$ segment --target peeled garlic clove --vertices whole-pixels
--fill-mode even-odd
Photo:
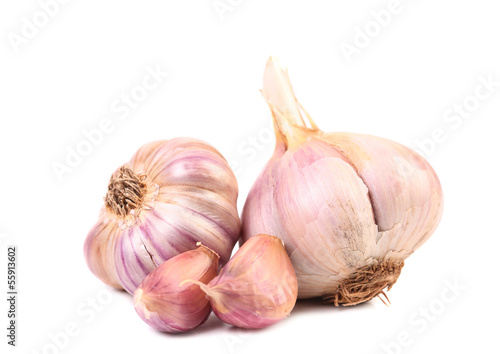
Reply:
[[[248,242],[255,233],[277,234],[285,243],[297,276],[299,287],[299,298],[323,297],[339,305],[353,305],[369,300],[391,288],[400,274],[405,259],[430,237],[439,223],[444,208],[441,186],[435,172],[426,160],[410,149],[387,139],[367,135],[348,133],[323,133],[296,100],[287,72],[280,67],[276,59],[270,58],[265,69],[263,95],[272,111],[277,141],[274,154],[250,190],[242,214],[242,240]]]
[[[87,236],[84,247],[85,258],[90,269],[100,280],[113,287],[133,293],[142,280],[154,269],[165,261],[183,252],[193,249],[196,242],[200,241],[220,255],[222,265],[227,262],[239,237],[241,225],[236,205],[238,192],[237,181],[228,163],[218,151],[207,143],[192,138],[175,138],[175,139],[152,142],[141,147],[128,162],[116,170],[111,177],[98,221]]]
[[[196,282],[207,295],[213,310],[217,317],[225,322],[238,327],[247,328],[262,328],[273,324],[288,316],[296,302],[298,289],[295,272],[281,240],[275,236],[263,235],[256,235],[251,238],[241,247],[223,268],[218,276],[205,285],[200,282]]]
[[[206,247],[201,245],[197,249],[185,252],[166,261],[150,273],[142,282],[134,294],[135,309],[141,318],[152,327],[160,331],[171,333],[182,332],[193,329],[205,322],[211,312],[210,304],[204,293],[196,284],[183,282],[188,279],[194,279],[202,284],[206,284],[217,275],[219,256],[213,251]]]

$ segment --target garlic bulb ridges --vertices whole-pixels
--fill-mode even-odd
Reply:
[[[262,233],[276,235],[284,241],[296,272],[299,286],[299,298],[323,297],[337,305],[352,305],[367,301],[393,286],[399,276],[405,260],[432,235],[441,218],[443,207],[442,192],[438,177],[427,161],[411,149],[390,140],[368,135],[349,133],[323,133],[296,100],[287,72],[282,69],[276,59],[270,57],[266,66],[262,93],[272,112],[276,134],[276,146],[274,154],[257,179],[248,195],[242,215],[242,239],[245,243],[254,234]]]
[[[207,143],[192,138],[176,138],[169,140],[151,142],[141,147],[128,163],[121,166],[112,174],[98,221],[90,231],[85,241],[84,250],[85,258],[91,271],[106,284],[133,293],[142,280],[160,264],[176,255],[194,248],[198,240],[221,256],[221,265],[227,262],[239,237],[241,226],[236,205],[238,192],[237,181],[228,163],[218,151]]]

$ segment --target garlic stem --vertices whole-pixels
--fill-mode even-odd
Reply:
[[[264,75],[262,92],[268,103],[273,105],[274,110],[286,117],[289,122],[298,126],[304,126],[305,124],[296,101],[296,99],[287,72],[282,69],[277,59],[273,57],[270,57],[267,62]]]
[[[284,136],[287,147],[304,141],[304,134],[297,129],[299,127],[307,127],[301,113],[300,106],[297,101],[287,73],[280,65],[276,58],[270,57],[267,62],[264,74],[262,93],[272,112],[278,142]]]
[[[296,99],[287,71],[282,68],[278,60],[274,57],[270,57],[267,62],[264,74],[262,94],[272,111],[277,140],[280,141],[284,139],[287,147],[297,145],[306,140],[307,137],[303,130],[309,132],[318,130],[317,126],[308,113]],[[304,120],[302,113],[306,116],[309,124],[309,127]]]

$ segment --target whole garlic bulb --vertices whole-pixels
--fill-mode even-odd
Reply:
[[[99,220],[90,231],[85,241],[84,252],[87,263],[92,272],[106,284],[133,293],[142,280],[154,269],[165,261],[178,254],[195,248],[196,243],[200,242],[220,255],[222,265],[229,260],[233,248],[239,237],[241,225],[236,206],[238,191],[237,181],[229,165],[220,153],[207,143],[189,138],[176,138],[169,140],[151,142],[141,147],[127,164],[123,165],[114,172],[109,183],[104,205],[101,210]]]
[[[368,135],[345,133],[323,133],[296,100],[288,76],[275,59],[269,58],[264,75],[263,95],[272,110],[277,140],[275,152],[253,186],[246,201],[242,216],[242,242],[259,233],[278,235],[284,241],[297,275],[299,286],[299,298],[323,297],[339,305],[353,305],[369,300],[394,284],[399,276],[405,259],[430,237],[440,221],[443,205],[441,187],[437,176],[429,164],[414,151],[390,140]],[[310,127],[304,121],[301,111],[308,117]]]

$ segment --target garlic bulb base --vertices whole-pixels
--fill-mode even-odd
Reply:
[[[341,282],[334,294],[330,295],[324,296],[324,301],[331,302],[336,306],[342,305],[347,306],[356,305],[368,301],[377,296],[385,303],[380,297],[381,293],[390,303],[383,289],[390,290],[397,280],[401,272],[404,262],[397,262],[390,260],[373,265],[370,265],[359,269],[350,277]]]

